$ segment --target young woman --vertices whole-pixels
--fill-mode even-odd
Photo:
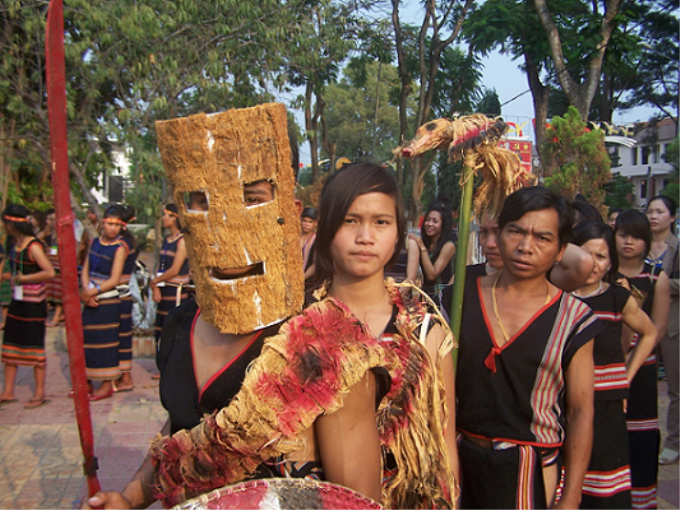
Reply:
[[[678,308],[679,273],[678,239],[673,233],[676,223],[676,212],[677,206],[674,200],[666,196],[656,196],[649,202],[646,213],[650,223],[653,239],[647,263],[655,266],[657,270],[662,269],[669,276],[671,299],[670,312],[667,333],[660,339],[660,345],[669,391],[670,404],[668,408],[667,421],[668,436],[665,440],[663,449],[659,456],[659,464],[671,464],[678,461],[679,439],[679,390],[680,380],[679,361],[680,357],[679,348],[679,337]]]
[[[314,264],[314,245],[316,238],[316,228],[318,216],[316,209],[313,207],[307,207],[302,211],[301,218],[301,231],[300,246],[302,251],[303,261],[303,269],[305,272],[305,281],[310,283],[315,271]]]
[[[190,280],[189,267],[184,238],[181,228],[177,206],[173,204],[167,204],[164,208],[164,214],[162,218],[162,227],[170,230],[170,234],[164,239],[161,251],[157,275],[150,283],[154,300],[158,305],[156,316],[155,332],[156,350],[162,331],[164,322],[170,310],[178,306],[189,297],[186,287]]]
[[[2,352],[2,361],[5,365],[5,383],[4,390],[0,397],[0,403],[16,402],[14,391],[15,382],[18,366],[34,366],[35,388],[33,396],[24,407],[29,409],[38,407],[47,402],[45,397],[46,361],[45,348],[45,324],[47,313],[46,296],[46,281],[55,276],[55,272],[46,255],[42,243],[33,236],[33,228],[28,218],[30,213],[28,209],[20,205],[10,205],[3,211],[2,218],[8,235],[14,239],[14,246],[10,257],[12,296],[5,325]]]
[[[129,284],[139,252],[136,247],[136,240],[126,226],[135,219],[134,206],[124,206],[123,224],[121,231],[121,239],[126,245],[127,252],[120,281],[117,288],[121,302],[120,308],[119,349],[119,363],[121,375],[114,385],[114,391],[123,392],[130,391],[135,387],[131,376],[132,362],[132,314],[133,300],[130,290]]]
[[[657,366],[655,354],[651,354],[645,361],[630,385],[627,413],[627,425],[629,436],[631,479],[631,496],[633,508],[648,508],[656,505],[656,488],[658,468],[659,437],[657,399]],[[644,311],[651,319],[657,329],[658,339],[664,335],[667,327],[670,303],[670,289],[668,277],[663,271],[658,271],[644,261],[651,247],[652,239],[649,221],[643,213],[633,210],[626,210],[617,217],[615,234],[617,254],[619,258],[619,272]],[[624,334],[624,352],[633,347],[637,341],[636,335],[628,342],[629,335]]]
[[[320,300],[283,326],[279,335],[266,339],[261,355],[252,363],[240,391],[228,408],[205,420],[190,433],[180,431],[171,438],[158,441],[151,447],[162,495],[171,503],[195,490],[234,482],[234,474],[247,475],[259,464],[276,473],[306,473],[356,490],[392,508],[429,508],[451,504],[455,495],[452,464],[456,466],[453,365],[443,357],[448,349],[442,327],[423,325],[426,315],[420,306],[407,310],[398,291],[383,280],[385,266],[397,258],[404,239],[405,220],[399,191],[389,171],[376,165],[365,163],[346,167],[329,178],[322,192],[315,276],[320,285],[314,294]],[[443,423],[444,386],[450,417]],[[201,456],[183,453],[200,448]]]
[[[101,237],[94,239],[91,243],[81,278],[81,301],[85,304],[82,315],[87,373],[89,381],[98,380],[103,384],[89,396],[94,401],[108,398],[114,394],[114,382],[120,378],[121,374],[119,359],[121,301],[117,287],[120,283],[125,260],[128,255],[128,246],[120,236],[127,210],[121,205],[112,205],[106,209],[102,223]]]
[[[423,278],[422,289],[438,304],[438,297],[442,287],[451,279],[452,273],[451,262],[456,250],[453,240],[452,227],[452,216],[450,207],[442,201],[436,201],[428,207],[421,229],[421,236],[409,235],[408,249],[409,255],[409,264],[407,268],[407,278],[415,282],[418,266],[422,269]]]
[[[576,227],[571,241],[591,254],[595,262],[594,269],[584,285],[573,293],[591,307],[597,317],[606,324],[606,329],[595,338],[593,355],[595,364],[595,401],[594,432],[591,458],[584,482],[581,508],[631,508],[628,444],[624,401],[628,396],[628,387],[638,370],[653,350],[656,343],[656,330],[650,319],[640,308],[628,290],[615,284],[618,267],[618,258],[612,229],[600,222],[586,221]],[[639,339],[634,349],[625,357],[621,343],[622,324],[638,335]]]
[[[47,281],[47,294],[48,303],[54,305],[54,314],[51,320],[46,323],[47,327],[52,327],[57,326],[63,321],[62,290],[60,271],[60,264],[58,252],[58,245],[56,225],[56,216],[54,208],[50,208],[45,211],[45,228],[36,236],[47,246],[47,256],[55,270],[57,276]]]

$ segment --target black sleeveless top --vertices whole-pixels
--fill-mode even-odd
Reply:
[[[596,336],[593,349],[593,354],[595,369],[595,379],[594,383],[595,395],[595,400],[599,401],[610,400],[620,400],[628,398],[628,385],[624,353],[621,343],[622,327],[622,312],[632,294],[626,289],[617,285],[610,285],[608,289],[600,294],[582,299],[593,311],[596,317],[604,324],[606,329]]]
[[[162,404],[169,413],[172,433],[185,429],[190,429],[199,424],[204,414],[208,414],[228,406],[235,395],[239,392],[248,366],[260,354],[265,338],[277,334],[283,321],[260,331],[254,338],[232,361],[211,377],[202,390],[197,387],[193,353],[193,326],[200,310],[193,298],[170,312],[165,321],[157,355],[157,362],[161,375],[159,390]]]

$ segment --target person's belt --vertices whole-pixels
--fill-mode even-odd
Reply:
[[[470,442],[482,448],[486,449],[501,450],[505,450],[519,446],[518,444],[507,441],[494,441],[476,436],[470,434],[463,431],[460,431],[464,438]]]

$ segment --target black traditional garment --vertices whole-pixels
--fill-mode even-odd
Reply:
[[[622,312],[631,296],[628,290],[619,286],[609,286],[603,293],[582,299],[606,327],[595,339],[593,356],[595,365],[595,378],[594,431],[591,458],[584,481],[581,508],[631,508],[631,487],[628,448],[628,438],[623,403],[623,399],[628,398],[628,385],[625,360],[621,344],[622,324]]]
[[[660,442],[660,434],[658,426],[658,416],[657,359],[654,351],[639,369],[631,383],[626,417],[629,440],[632,508],[657,508],[656,498],[658,469],[658,454]],[[660,271],[645,263],[642,272],[632,277],[626,277],[634,294],[641,294],[644,299],[641,307],[651,319],[654,300],[654,290]],[[631,348],[636,345],[637,335],[632,335]]]
[[[13,295],[8,311],[5,324],[1,359],[4,364],[15,366],[25,366],[46,367],[45,342],[45,323],[47,315],[47,287],[45,282],[25,284],[20,286],[21,292],[17,293],[15,284],[12,278],[11,288]],[[35,274],[42,270],[30,254],[30,247],[35,243],[42,244],[39,240],[33,239],[19,254],[13,249],[9,256],[13,275],[19,273],[26,275]]]
[[[161,293],[161,301],[157,307],[155,329],[155,340],[157,346],[160,339],[164,321],[167,316],[169,311],[178,306],[189,299],[189,294],[186,286],[190,281],[189,259],[185,259],[177,275],[167,282],[162,282],[157,285]],[[176,253],[179,240],[184,238],[184,233],[180,233],[172,239],[170,235],[164,239],[162,248],[160,254],[160,259],[158,271],[158,275],[160,275],[172,267]]]
[[[541,467],[557,462],[557,452],[566,437],[563,425],[562,405],[565,388],[565,374],[573,357],[580,348],[602,331],[603,326],[583,302],[560,291],[528,321],[522,329],[500,347],[495,340],[481,292],[480,278],[467,280],[461,328],[456,390],[458,403],[457,428],[464,436],[460,450],[462,480],[461,507],[480,508],[545,508],[547,503],[543,487]],[[499,484],[496,476],[475,477],[474,473],[483,471],[485,465],[488,472],[503,472],[504,484]]]
[[[121,302],[118,291],[114,289],[97,295],[98,307],[92,307],[84,306],[82,314],[84,337],[84,344],[88,379],[94,380],[115,381],[120,377],[119,352],[119,335],[121,308]],[[127,244],[119,237],[109,243],[97,237],[91,243],[88,256],[89,276],[90,283],[101,285],[111,277],[115,255],[119,249],[125,250],[127,255]]]

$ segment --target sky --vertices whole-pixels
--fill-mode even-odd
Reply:
[[[489,89],[495,88],[502,106],[501,114],[506,121],[514,122],[518,124],[530,125],[534,115],[532,100],[527,77],[519,68],[521,60],[514,61],[508,56],[495,51],[483,59],[482,85]],[[659,111],[652,107],[640,107],[625,111],[616,111],[613,116],[613,123],[620,125],[648,120]],[[405,7],[402,11],[402,19],[415,25],[421,25],[422,8],[416,0],[405,0]],[[300,158],[302,164],[309,164],[311,160],[309,147],[307,143],[300,145]],[[304,127],[304,117],[302,111],[297,111],[296,116],[299,125]],[[531,128],[525,135],[533,138]]]

